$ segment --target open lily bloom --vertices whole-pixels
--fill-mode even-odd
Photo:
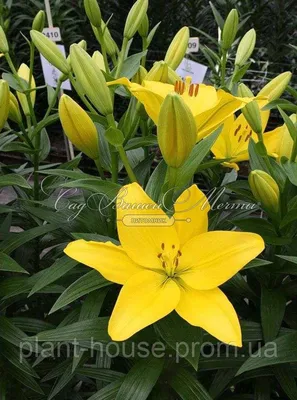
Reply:
[[[237,162],[247,161],[249,158],[248,147],[251,136],[256,143],[258,140],[258,136],[252,129],[242,113],[237,118],[233,115],[228,118],[225,122],[222,131],[211,150],[213,153],[216,159],[230,159],[226,162],[222,163],[222,165],[239,170]],[[262,132],[266,129],[270,113],[269,111],[261,111]],[[262,100],[258,102],[260,109],[265,106],[266,102]]]
[[[237,346],[242,346],[241,329],[237,315],[232,305],[224,294],[218,287],[232,277],[250,261],[263,251],[264,245],[262,238],[258,234],[229,231],[218,231],[208,232],[208,217],[209,205],[205,196],[195,185],[183,192],[175,204],[175,214],[171,219],[152,201],[138,184],[135,183],[122,187],[117,199],[117,223],[121,247],[110,243],[89,242],[82,240],[75,241],[66,246],[65,253],[72,258],[98,271],[108,280],[123,285],[109,322],[109,333],[112,339],[118,341],[126,340],[137,332],[163,318],[174,310],[191,325],[202,327],[212,335],[222,341]]]
[[[285,124],[269,132],[264,135],[264,143],[269,152],[275,157],[279,160],[282,157],[286,157],[290,159],[294,143],[292,138],[286,125]],[[296,120],[296,115],[294,114],[290,116],[291,119],[295,124]]]
[[[161,106],[166,96],[174,91],[181,95],[183,99],[193,113],[197,127],[197,141],[201,139],[216,129],[225,120],[236,111],[245,106],[248,102],[253,100],[253,98],[244,98],[236,97],[220,89],[216,90],[213,86],[202,84],[192,84],[189,76],[185,82],[181,81],[177,81],[175,85],[160,82],[143,80],[142,85],[130,82],[127,78],[121,78],[114,81],[108,82],[108,85],[125,85],[129,90],[144,106],[148,114],[153,121],[158,125],[158,119]]]

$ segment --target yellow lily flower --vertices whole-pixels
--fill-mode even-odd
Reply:
[[[190,76],[184,81],[177,81],[175,85],[159,82],[144,80],[142,85],[130,82],[127,78],[121,78],[114,81],[108,82],[108,85],[125,85],[129,90],[144,106],[149,116],[157,126],[161,106],[164,100],[169,93],[175,92],[181,95],[183,99],[192,112],[197,126],[197,142],[214,130],[231,115],[254,98],[242,98],[236,97],[220,89],[217,91],[213,86],[202,84],[192,84]]]
[[[234,115],[227,118],[225,122],[221,133],[211,149],[216,159],[229,159],[228,161],[221,164],[226,167],[233,168],[239,171],[238,162],[247,161],[249,158],[248,147],[251,136],[256,143],[258,140],[258,136],[252,129],[243,114],[236,118]],[[262,127],[262,131],[264,131],[267,125],[270,113],[269,111],[260,111]],[[268,101],[260,101],[258,102],[260,109],[266,105]]]
[[[292,138],[286,125],[285,124],[269,132],[264,135],[264,143],[269,152],[275,157],[279,160],[282,157],[286,157],[290,159],[294,143]],[[295,124],[296,120],[296,115],[294,114],[290,116],[291,119]]]
[[[120,341],[126,340],[137,332],[163,318],[174,310],[191,325],[200,326],[221,341],[238,346],[242,345],[241,329],[236,312],[226,296],[218,287],[228,280],[264,249],[263,239],[258,234],[230,231],[218,231],[208,232],[208,212],[210,208],[205,195],[194,185],[180,195],[175,204],[175,215],[170,219],[156,203],[155,204],[137,183],[122,187],[117,199],[117,225],[121,246],[110,243],[89,242],[82,240],[75,241],[66,246],[65,253],[72,258],[98,271],[108,280],[123,285],[109,322],[109,334],[113,340]]]

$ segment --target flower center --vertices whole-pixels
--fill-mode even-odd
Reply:
[[[235,129],[234,133],[234,137],[237,137],[237,134],[238,136],[238,143],[243,143],[248,141],[252,135],[252,130],[248,128],[250,127],[247,124],[245,128],[241,133],[240,131],[242,126],[240,123],[236,129]],[[239,136],[238,133],[239,133],[240,132],[240,133]]]
[[[176,247],[174,244],[170,247],[166,248],[164,243],[161,244],[161,249],[162,251],[156,256],[160,259],[162,266],[162,267],[167,275],[169,277],[173,278],[175,275],[175,271],[179,264],[179,258],[182,254],[180,250],[176,249]]]
[[[174,89],[177,94],[183,95],[186,91],[190,97],[197,97],[197,96],[199,92],[199,84],[192,84],[191,81],[192,81],[191,77],[187,77],[185,81],[181,81],[181,80],[176,81]]]

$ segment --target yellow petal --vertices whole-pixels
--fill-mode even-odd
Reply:
[[[189,288],[185,288],[184,290],[181,290],[181,299],[176,309],[179,315],[192,325],[201,327],[218,339],[230,345],[241,347],[242,345],[242,338],[240,324],[235,310],[230,302],[221,290],[217,288],[210,290],[200,291]]]
[[[230,158],[233,157],[232,144],[232,137],[234,137],[233,127],[234,125],[234,119],[235,121],[234,115],[232,115],[226,119],[224,123],[223,128],[218,138],[211,149],[212,152],[215,156],[215,158],[220,159]]]
[[[120,284],[126,283],[129,278],[139,272],[142,269],[130,259],[122,248],[111,243],[112,242],[103,243],[81,240],[73,241],[65,248],[64,252],[70,257],[98,271],[108,280]]]
[[[175,212],[174,217],[175,223],[175,227],[178,233],[181,245],[181,246],[195,236],[208,231],[208,212],[210,208],[207,198],[204,194],[196,185],[192,185],[191,187],[183,192],[176,201],[174,206]]]
[[[217,92],[214,87],[209,85],[199,84],[199,90],[197,96],[190,96],[188,91],[186,90],[182,96],[184,100],[191,110],[194,116],[195,117],[207,110],[213,108],[217,104],[218,98]]]
[[[230,94],[223,91],[224,90],[218,90],[218,100],[216,105],[212,108],[202,113],[195,118],[198,129],[198,141],[213,131],[218,127],[230,116],[245,105],[245,102],[243,98],[237,98]]]
[[[120,341],[126,340],[137,332],[159,320],[167,315],[174,310],[178,303],[180,298],[180,290],[176,283],[171,279],[167,279],[167,275],[149,271],[143,271],[132,277],[124,286],[121,291],[109,322],[109,334],[113,340]]]
[[[183,248],[178,269],[179,276],[190,286],[199,290],[208,290],[219,286],[225,282],[233,276],[249,262],[262,252],[264,248],[264,244],[263,240],[259,235],[252,233],[229,231],[211,231],[198,236],[189,241]]]
[[[123,77],[124,78],[120,78],[116,80],[107,82],[107,86],[119,85],[123,85],[129,87],[127,88],[131,87],[132,84],[127,78]]]
[[[130,257],[138,264],[148,268],[161,269],[163,272],[162,264],[158,256],[162,252],[169,253],[173,247],[175,254],[179,247],[179,241],[177,233],[174,226],[174,221],[167,217],[163,210],[151,199],[137,183],[133,183],[123,187],[117,197],[117,224],[120,241],[124,249]]]

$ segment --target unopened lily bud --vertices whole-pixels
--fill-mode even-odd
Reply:
[[[5,33],[1,25],[0,28],[0,52],[4,53],[4,54],[9,52],[9,47]]]
[[[253,170],[250,174],[248,179],[250,187],[254,196],[262,205],[266,209],[275,213],[277,213],[279,208],[279,204],[280,194],[279,188],[276,182],[270,175],[263,171],[259,170]]]
[[[32,29],[37,31],[42,32],[44,28],[45,24],[45,12],[42,10],[40,10],[36,15],[33,21],[32,25]]]
[[[101,29],[103,33],[103,39],[106,46],[106,51],[109,56],[113,56],[119,53],[119,50],[117,45],[113,39],[109,30],[107,26],[103,20],[101,20]],[[100,39],[97,28],[92,25],[91,25],[94,34],[98,42],[101,44]]]
[[[96,63],[81,47],[74,43],[70,48],[71,65],[77,80],[90,100],[100,113],[106,116],[113,113],[113,104],[110,92],[103,74],[101,70]]]
[[[7,32],[10,26],[10,18],[7,18],[4,22],[3,27],[5,32]]]
[[[197,130],[195,121],[191,111],[182,98],[182,97],[175,93],[169,93],[166,97],[161,107],[158,122],[158,142],[163,156],[168,166],[175,168],[178,168],[185,162],[195,145],[197,137]]]
[[[100,69],[100,70],[105,71],[106,71],[104,60],[103,56],[100,51],[99,52],[98,50],[93,53],[92,58]]]
[[[40,53],[54,66],[66,75],[69,75],[70,69],[66,59],[57,46],[57,45],[40,32],[34,30],[30,31],[31,38],[34,44]]]
[[[148,36],[149,30],[149,20],[147,14],[146,14],[141,23],[138,29],[139,36],[140,35],[142,38],[146,38]]]
[[[148,74],[146,69],[142,66],[140,64],[140,66],[137,72],[132,79],[132,80],[133,83],[137,83],[141,85],[144,79],[145,80],[147,76],[147,74]]]
[[[19,123],[22,121],[22,117],[17,98],[10,92],[9,112],[8,118],[13,121],[17,123]]]
[[[128,39],[129,40],[133,37],[138,30],[142,22],[146,15],[148,7],[148,0],[137,0],[134,4],[130,10],[130,11],[126,20],[124,31],[124,37]]]
[[[163,61],[158,61],[160,62],[155,62],[153,66],[149,72],[148,73],[145,79],[149,81],[156,81],[164,83],[168,83],[168,65]]]
[[[238,88],[238,96],[243,97],[254,97],[254,95],[252,91],[243,83],[241,83]]]
[[[7,120],[9,111],[10,93],[8,84],[5,80],[1,79],[0,82],[0,131],[2,130]]]
[[[102,27],[101,26],[101,13],[100,8],[98,4],[97,0],[84,0],[84,6],[86,14],[92,25],[98,28]]]
[[[249,103],[241,110],[245,118],[254,132],[258,134],[261,134],[263,130],[262,126],[262,122],[260,110],[259,106],[256,100]],[[238,89],[238,93],[240,97],[253,97],[253,93],[252,92],[244,83],[240,84]]]
[[[188,45],[190,33],[189,32],[189,28],[187,27],[182,27],[177,33],[173,39],[166,53],[164,61],[168,64],[168,66],[174,70],[179,66],[186,53]]]
[[[238,21],[239,23],[238,13],[236,9],[232,9],[228,15],[224,24],[222,35],[222,45],[223,49],[228,50],[232,45],[235,39],[238,28]]]
[[[64,94],[61,98],[59,104],[59,115],[64,132],[72,143],[81,151],[91,158],[95,160],[99,158],[99,145],[97,129],[88,114],[69,96]]]
[[[236,56],[235,63],[238,67],[242,67],[247,61],[250,57],[254,50],[256,41],[256,32],[254,29],[250,29],[243,37],[240,42],[237,51]]]
[[[291,72],[284,72],[273,79],[267,84],[266,84],[258,94],[258,96],[267,96],[269,101],[272,101],[278,99],[283,93],[291,80],[292,74]]]
[[[25,115],[30,115],[30,107],[29,107],[27,98],[25,94],[26,93],[17,92],[17,96],[22,108]],[[18,76],[24,80],[28,83],[29,83],[30,71],[30,69],[26,64],[22,63],[18,70]],[[36,92],[37,91],[33,90],[30,92],[31,104],[32,102],[32,107],[34,107],[36,96]],[[32,76],[30,89],[35,89],[36,87],[35,81],[33,76]]]

